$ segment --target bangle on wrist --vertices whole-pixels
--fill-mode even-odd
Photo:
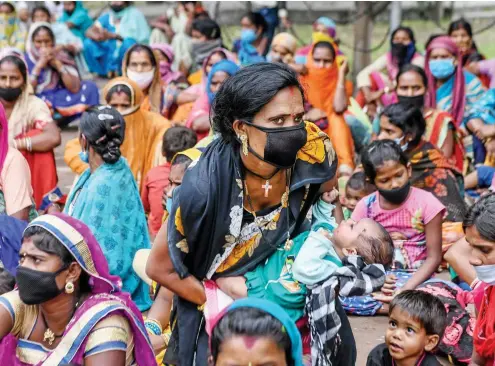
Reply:
[[[157,320],[151,319],[147,319],[145,322],[145,326],[148,332],[155,335],[159,336],[161,335],[163,330],[161,325]]]

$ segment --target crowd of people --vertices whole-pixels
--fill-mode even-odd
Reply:
[[[486,60],[474,43],[472,27],[464,18],[451,23],[447,33],[429,37],[424,54],[418,50],[413,30],[402,25],[392,32],[388,51],[358,73],[355,85],[349,78],[348,59],[340,47],[335,21],[323,16],[314,21],[311,40],[304,44],[290,32],[290,22],[275,2],[253,2],[253,10],[240,18],[240,38],[225,46],[221,28],[199,2],[180,2],[150,22],[132,2],[114,1],[94,20],[81,2],[48,2],[44,5],[0,2],[0,363],[7,365],[232,365],[355,366],[358,348],[347,316],[389,316],[385,340],[368,354],[367,365],[439,365],[439,357],[455,364],[495,366],[495,88],[495,60]],[[61,143],[61,129],[77,120],[79,134],[64,146],[64,160],[75,179],[69,193],[60,190],[54,151]],[[108,79],[101,92],[95,81]],[[437,276],[442,270],[451,277],[448,281]]]

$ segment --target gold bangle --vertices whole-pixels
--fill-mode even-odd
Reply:
[[[205,307],[206,303],[205,303],[201,305],[198,305],[197,309],[202,312],[203,312]]]

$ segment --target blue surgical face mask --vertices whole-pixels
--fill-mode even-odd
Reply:
[[[473,266],[477,275],[477,278],[481,281],[485,283],[490,286],[495,285],[495,265],[493,264],[491,265],[487,265]]]
[[[168,197],[167,198],[166,205],[166,209],[169,214],[172,212],[172,198]]]
[[[430,60],[428,65],[433,76],[437,79],[445,79],[452,75],[455,71],[454,60],[450,58],[451,59],[446,59]]]
[[[89,163],[89,155],[87,151],[81,151],[80,153],[79,151],[79,156],[81,160],[85,163]]]
[[[394,139],[394,142],[398,145],[400,146],[402,151],[406,151],[408,147],[408,143],[407,142],[403,145],[401,145],[402,141],[404,140],[404,136],[400,137],[402,138],[398,138]]]
[[[243,29],[241,33],[241,41],[245,42],[250,43],[254,42],[257,38],[256,32],[252,29]]]

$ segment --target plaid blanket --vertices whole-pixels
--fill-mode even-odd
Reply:
[[[340,291],[338,295],[347,296],[357,296],[371,293],[378,290],[383,286],[385,279],[385,268],[380,264],[376,264],[366,265],[361,256],[350,256],[343,259],[343,267],[337,269],[333,275],[324,281],[314,286],[308,286],[308,292],[306,300],[305,311],[308,316],[311,336],[311,357],[313,366],[328,366],[332,365],[331,356],[335,354],[340,344],[340,339],[337,335],[341,325],[341,321],[335,309],[335,303],[336,291]]]

